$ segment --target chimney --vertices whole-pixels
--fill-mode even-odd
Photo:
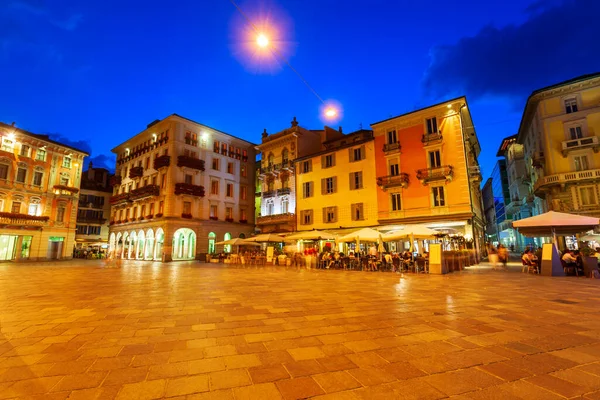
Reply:
[[[292,121],[291,122],[291,126],[294,127],[298,126],[298,123],[296,117],[294,116]]]
[[[342,133],[343,133],[342,128],[342,126],[339,126],[339,132]]]
[[[12,127],[15,127],[16,123],[16,122],[13,121],[11,124]]]
[[[264,130],[262,134],[262,137],[263,139],[267,137],[268,135],[266,128],[264,128]]]

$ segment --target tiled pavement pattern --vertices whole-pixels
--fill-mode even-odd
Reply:
[[[52,265],[0,265],[0,399],[147,399],[167,397],[181,399],[401,399],[549,399],[574,398],[600,399],[600,281],[580,278],[551,278],[504,272],[459,273],[442,276],[265,268],[244,269],[192,264],[124,264],[121,269],[100,267],[101,263],[85,262],[84,266]]]

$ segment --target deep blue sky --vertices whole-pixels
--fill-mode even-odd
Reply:
[[[49,133],[91,150],[97,166],[104,162],[114,168],[110,148],[144,129],[149,122],[176,113],[258,143],[264,127],[271,133],[288,127],[294,115],[305,128],[321,128],[318,100],[288,68],[258,69],[235,53],[241,38],[235,34],[243,22],[229,0],[175,0],[170,2],[131,0],[0,0],[0,120],[39,133]],[[340,123],[346,131],[462,94],[467,96],[483,151],[480,160],[485,178],[491,173],[500,139],[516,132],[525,100],[532,90],[583,74],[600,71],[600,56],[597,27],[600,4],[598,0],[467,0],[457,1],[321,0],[263,1],[246,0],[239,3],[254,19],[268,15],[281,22],[278,27],[289,44],[284,48],[293,64],[322,97],[335,99],[344,106],[344,118]]]

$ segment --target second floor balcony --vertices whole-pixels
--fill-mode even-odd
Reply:
[[[183,155],[179,155],[177,161],[177,166],[180,167],[185,167],[202,171],[206,170],[205,169],[205,162],[206,161],[195,158]]]
[[[158,185],[153,185],[151,184],[135,189],[130,192],[130,201],[136,201],[159,195],[160,193],[160,189]]]
[[[277,191],[276,191],[278,196],[288,195],[291,194],[291,189],[289,188],[279,188],[281,189],[277,189]]]
[[[132,167],[129,172],[129,178],[132,179],[137,178],[143,176],[144,171],[143,167],[139,166],[137,167]]]
[[[600,149],[600,142],[597,136],[590,136],[576,139],[568,140],[562,142],[562,153],[563,157],[566,157],[570,151],[591,148],[594,152],[598,152]]]
[[[0,212],[0,225],[15,226],[37,226],[42,227],[46,225],[49,219],[49,216],[37,216],[26,214],[15,213],[7,212]]]
[[[438,144],[442,142],[443,141],[443,137],[441,133],[439,132],[437,133],[424,134],[422,137],[422,142],[425,146],[429,145]]]
[[[295,220],[295,213],[281,213],[283,214],[278,214],[263,216],[258,216],[256,223],[258,225],[274,224],[289,223],[293,223]]]
[[[399,142],[394,142],[396,143],[388,143],[383,145],[383,151],[386,153],[388,153],[396,151],[400,151],[401,147]]]
[[[449,165],[439,167],[427,168],[417,170],[417,179],[424,185],[428,184],[429,182],[443,180],[450,182],[453,177],[453,166]]]
[[[110,182],[109,182],[111,186],[116,186],[121,185],[122,181],[122,177],[119,175],[114,175],[110,177]]]
[[[395,187],[399,187],[406,188],[409,183],[409,177],[407,173],[401,173],[397,175],[391,175],[379,177],[377,179],[377,185],[384,190],[388,188]]]
[[[174,193],[176,195],[188,195],[198,197],[205,197],[205,191],[203,186],[184,183],[176,183]]]
[[[130,193],[127,192],[125,193],[118,194],[110,197],[110,204],[113,205],[118,205],[133,201],[130,198]]]
[[[153,164],[154,170],[158,170],[162,168],[167,167],[170,165],[170,156],[168,155],[164,155],[155,158]]]
[[[540,198],[544,198],[547,191],[554,186],[559,186],[563,188],[568,184],[579,184],[585,182],[600,182],[600,169],[591,169],[589,170],[577,171],[544,176],[537,179],[534,184],[534,194]]]
[[[54,185],[53,189],[55,194],[60,195],[68,196],[72,196],[78,193],[79,189],[78,188],[64,185]]]
[[[275,196],[276,195],[276,191],[274,190],[269,190],[262,193],[262,195],[263,198],[270,198]]]

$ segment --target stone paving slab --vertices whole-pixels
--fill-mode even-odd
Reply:
[[[560,399],[569,398],[600,399],[600,281],[582,278],[551,278],[479,267],[444,276],[263,267],[246,268],[189,263],[124,262],[120,268],[108,268],[102,261],[77,261],[56,263],[22,264],[0,264],[0,399],[304,399]]]

